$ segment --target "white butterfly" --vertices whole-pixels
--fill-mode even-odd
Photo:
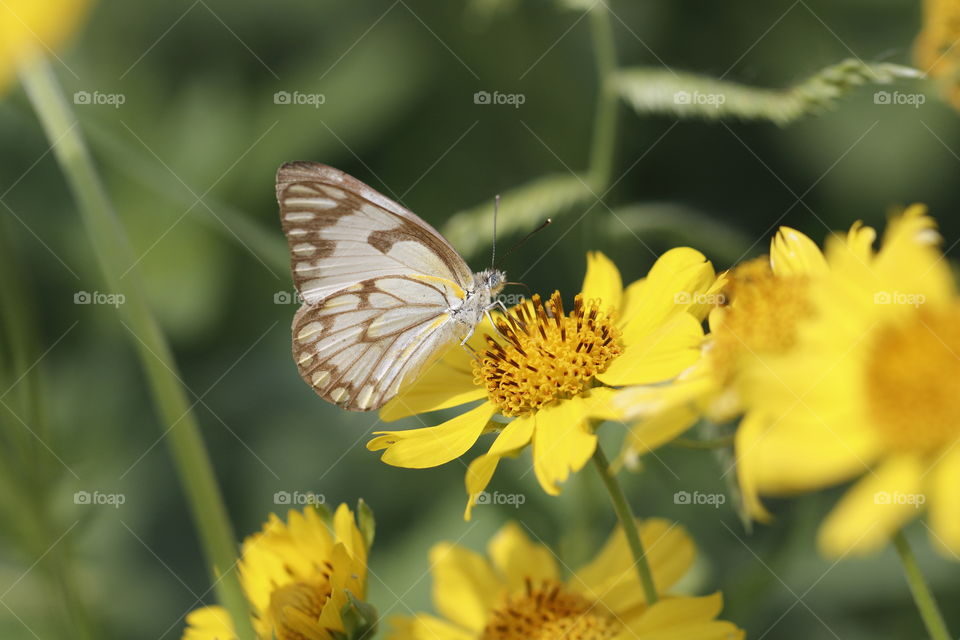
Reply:
[[[290,248],[294,283],[304,302],[293,319],[293,352],[301,377],[324,399],[351,410],[372,410],[381,407],[455,342],[464,343],[496,302],[492,301],[505,284],[505,273],[492,268],[473,274],[464,260],[434,228],[407,209],[354,178],[334,168],[316,163],[298,162],[283,165],[278,171],[276,189],[282,224]]]

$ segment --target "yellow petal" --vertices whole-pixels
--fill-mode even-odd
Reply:
[[[532,415],[529,415],[516,418],[504,427],[488,451],[489,455],[503,456],[511,453],[527,445],[531,440],[533,434],[535,422]]]
[[[433,599],[437,611],[447,619],[467,629],[478,632],[482,630],[486,623],[491,610],[498,602],[503,591],[503,585],[485,558],[475,552],[447,543],[441,543],[433,547],[429,553],[433,579]]]
[[[478,496],[483,492],[490,482],[500,460],[499,456],[486,454],[477,458],[470,463],[465,478],[465,482],[468,495],[468,500],[464,515],[464,519],[467,521],[471,520],[473,507],[477,502]]]
[[[624,291],[621,306],[621,312],[619,320],[619,324],[623,326],[631,319],[639,314],[643,306],[643,290],[647,279],[641,278],[628,285]]]
[[[781,226],[771,242],[770,259],[772,271],[778,276],[813,275],[821,275],[826,273],[828,269],[826,261],[819,247],[809,237],[798,231],[789,227]]]
[[[731,623],[723,621],[714,621],[722,608],[722,595],[718,592],[708,596],[665,598],[655,604],[629,625],[629,633],[624,636],[642,640],[740,640],[745,637],[743,632]]]
[[[391,630],[389,636],[390,640],[475,640],[475,634],[469,632],[436,617],[421,613],[414,616],[400,616],[390,619]]]
[[[535,417],[536,422],[533,439],[534,471],[542,487],[548,494],[559,495],[560,491],[558,484],[567,480],[571,471],[575,472],[580,470],[592,456],[596,447],[596,437],[589,424],[586,406],[578,397],[567,400],[560,400],[536,412]]]
[[[470,351],[456,343],[450,346],[442,357],[437,361],[427,365],[417,378],[401,389],[400,393],[379,410],[381,420],[389,422],[408,416],[456,406],[486,397],[486,391],[473,383]],[[482,348],[482,328],[478,327],[473,338],[468,342],[476,349]],[[490,325],[485,325],[488,331]]]
[[[875,551],[886,545],[894,533],[908,521],[917,515],[927,499],[921,491],[922,487],[921,478],[925,468],[917,458],[905,454],[885,461],[851,488],[825,520],[820,530],[818,540],[821,549],[829,556],[840,557],[850,554],[863,554]]]
[[[871,227],[866,226],[860,221],[856,221],[851,227],[848,232],[846,242],[849,249],[858,259],[864,262],[868,262],[872,260],[873,256],[873,246],[877,236],[876,230]]]
[[[596,376],[600,381],[611,386],[645,385],[666,381],[676,376],[696,362],[700,356],[703,337],[703,329],[701,323],[689,313],[684,312],[671,318],[661,326],[649,332],[631,332],[631,328],[641,328],[630,323],[623,336],[625,347],[624,352],[611,362],[606,371]]]
[[[225,608],[218,606],[210,606],[195,610],[188,614],[186,618],[187,627],[184,632],[183,640],[235,640],[236,636],[233,624],[229,614]]]
[[[505,580],[508,587],[511,591],[522,589],[529,578],[535,582],[543,580],[559,580],[559,572],[554,555],[546,546],[532,542],[517,522],[509,522],[493,537],[488,546],[488,552],[494,566]]]
[[[365,563],[367,554],[366,543],[357,525],[354,514],[346,504],[340,504],[334,514],[333,526],[336,537],[345,547],[351,557],[361,559]],[[313,516],[319,519],[318,514]],[[354,594],[359,596],[363,594]]]
[[[763,505],[760,499],[756,481],[751,464],[756,458],[757,451],[756,444],[762,439],[764,430],[770,422],[769,418],[758,410],[752,410],[745,415],[738,426],[735,438],[736,468],[738,483],[747,513],[753,518],[762,522],[769,522],[773,518]]]
[[[619,313],[623,294],[622,281],[620,273],[614,263],[601,252],[588,252],[586,273],[581,292],[585,300],[597,299],[602,301],[601,308],[605,310],[611,307]]]
[[[496,407],[487,401],[479,406],[435,427],[389,432],[376,432],[377,437],[368,442],[367,447],[370,451],[386,450],[381,458],[385,463],[395,466],[411,468],[426,468],[441,465],[462,455],[475,443],[496,411]]]
[[[960,489],[960,445],[956,445],[937,462],[936,468],[931,472],[932,485],[929,504],[930,512],[930,523],[933,533],[932,537],[936,544],[948,553],[948,556],[955,558],[960,554]]]

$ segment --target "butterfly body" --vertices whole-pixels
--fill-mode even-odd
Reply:
[[[465,342],[495,303],[494,299],[505,283],[505,274],[492,268],[474,274],[459,255],[435,229],[407,209],[337,169],[320,164],[299,162],[282,165],[277,176],[277,194],[283,228],[290,246],[293,280],[304,302],[293,320],[293,351],[300,375],[322,398],[350,410],[372,410],[380,407],[453,345]]]

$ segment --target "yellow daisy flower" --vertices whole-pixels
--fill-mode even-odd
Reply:
[[[718,592],[706,597],[668,597],[648,606],[622,529],[615,532],[594,560],[564,581],[557,561],[548,547],[533,543],[516,523],[508,523],[488,544],[488,558],[452,544],[437,544],[430,553],[434,605],[441,617],[425,614],[393,619],[389,640],[657,640],[685,638],[700,640],[741,640],[745,634],[732,623],[715,619],[722,608],[722,594]],[[658,590],[667,591],[687,572],[695,556],[695,547],[683,528],[660,519],[647,520],[640,528]]]
[[[689,301],[677,303],[678,292],[703,293],[716,281],[713,268],[701,253],[687,247],[666,252],[652,267],[647,277],[623,288],[619,270],[600,252],[587,255],[587,271],[582,289],[568,312],[558,292],[544,302],[538,295],[496,318],[496,331],[486,322],[469,343],[477,358],[466,349],[455,347],[380,411],[385,421],[482,400],[481,404],[438,426],[412,430],[380,432],[367,446],[372,451],[384,450],[383,462],[400,467],[425,468],[446,463],[466,453],[486,431],[500,432],[487,453],[473,461],[467,473],[467,519],[474,501],[489,482],[501,457],[515,455],[528,444],[532,444],[535,475],[547,494],[559,494],[559,485],[588,462],[596,449],[594,422],[618,417],[609,403],[616,386],[657,383],[672,378],[696,361],[703,332],[694,295],[687,293]],[[497,415],[513,419],[507,424],[491,420]]]
[[[832,241],[827,246],[828,273],[809,294],[813,312],[799,330],[798,346],[784,357],[771,359],[747,372],[748,404],[767,415],[766,421],[741,425],[739,460],[742,474],[761,494],[780,495],[813,490],[862,476],[824,521],[819,534],[820,547],[829,555],[870,552],[886,544],[892,534],[927,507],[932,535],[939,545],[957,552],[960,548],[960,388],[960,302],[950,268],[938,249],[939,237],[923,206],[913,206],[889,223],[881,248],[875,253],[868,243]]]
[[[17,66],[21,58],[39,53],[46,53],[60,48],[79,26],[92,4],[90,0],[4,0],[0,5],[0,94],[4,91],[17,71]]]
[[[344,637],[345,623],[342,614],[344,607],[353,601],[351,597],[361,600],[365,597],[366,585],[368,543],[355,521],[353,512],[345,505],[340,505],[332,519],[331,528],[317,509],[308,506],[303,512],[291,510],[285,523],[273,513],[261,531],[244,540],[239,567],[241,583],[252,608],[254,629],[261,640],[331,640]],[[234,629],[226,609],[211,605],[189,613],[183,640],[236,640]]]
[[[956,109],[960,109],[960,51],[955,44],[960,38],[960,4],[955,0],[924,0],[923,11],[923,27],[916,40],[914,47],[914,59],[921,71],[938,80],[945,96]]]

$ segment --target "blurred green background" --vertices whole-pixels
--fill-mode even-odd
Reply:
[[[274,172],[286,160],[314,160],[336,166],[402,202],[440,228],[454,212],[492,204],[493,196],[545,175],[587,169],[597,88],[593,44],[583,11],[547,1],[369,2],[178,0],[172,2],[103,0],[55,69],[67,91],[123,95],[123,105],[78,104],[74,107],[139,260],[135,268],[174,347],[239,537],[259,529],[279,491],[321,493],[328,504],[368,500],[378,517],[378,537],[371,563],[370,598],[386,616],[430,609],[427,549],[442,538],[480,548],[506,518],[520,519],[574,567],[589,557],[612,528],[613,513],[591,468],[570,480],[561,498],[545,497],[530,473],[528,456],[502,464],[491,489],[527,497],[521,508],[482,506],[471,523],[462,522],[464,464],[420,471],[389,468],[362,446],[379,424],[375,415],[344,413],[319,400],[299,378],[290,355],[291,285],[274,196]],[[9,453],[1,486],[0,638],[71,638],[57,584],[77,594],[104,638],[178,639],[186,612],[212,599],[206,569],[183,496],[130,337],[114,306],[74,304],[77,292],[107,292],[74,204],[23,93],[17,89],[0,103],[0,218],[4,336],[4,445]],[[860,219],[881,226],[890,206],[925,201],[942,224],[948,247],[959,236],[960,118],[925,84],[888,87],[927,95],[922,106],[874,104],[874,86],[858,89],[832,109],[784,128],[764,123],[681,121],[619,107],[612,189],[601,206],[589,201],[558,213],[555,224],[502,261],[505,270],[535,291],[575,294],[583,276],[586,249],[601,249],[614,258],[628,281],[643,275],[657,254],[677,244],[694,244],[723,269],[742,256],[762,254],[777,223],[797,227],[817,240]],[[772,504],[777,521],[747,533],[732,508],[673,504],[674,491],[717,491],[727,467],[710,453],[666,448],[624,479],[637,513],[677,519],[695,536],[702,554],[687,586],[700,592],[724,589],[725,614],[756,638],[922,638],[924,634],[893,551],[833,564],[814,552],[814,528],[837,494]],[[625,65],[666,66],[759,86],[785,87],[848,57],[907,64],[920,21],[920,3],[903,0],[623,2],[611,5],[618,60]],[[957,565],[931,552],[922,524],[908,531],[942,604],[960,598]],[[522,106],[474,104],[477,91],[524,95]],[[77,505],[76,491],[124,495],[123,505]],[[323,104],[277,104],[276,93],[323,95]],[[609,211],[637,204],[629,230]],[[13,366],[16,345],[26,348],[34,368]],[[469,262],[479,270],[489,261],[484,239]],[[622,434],[607,425],[604,440],[612,452]],[[960,610],[946,607],[947,621],[960,628]],[[21,406],[33,406],[31,424],[20,423]]]

